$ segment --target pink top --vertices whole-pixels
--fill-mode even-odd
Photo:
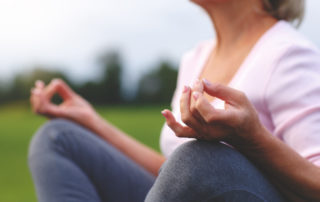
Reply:
[[[302,156],[315,164],[320,166],[320,52],[316,47],[297,32],[291,25],[284,21],[279,21],[260,38],[242,64],[230,83],[229,86],[245,93],[258,112],[260,120],[267,129],[275,136],[291,147]],[[199,76],[210,54],[214,47],[214,41],[200,43],[195,49],[187,53],[183,58],[180,67],[176,90],[172,102],[172,110],[176,118],[181,122],[179,102],[184,84],[191,86]],[[180,144],[190,140],[186,138],[177,138],[171,129],[165,124],[162,130],[160,143],[163,154],[168,157]],[[212,103],[215,107],[224,108],[224,103],[220,100],[216,99]]]

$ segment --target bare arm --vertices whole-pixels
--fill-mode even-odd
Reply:
[[[261,132],[255,139],[255,144],[243,146],[239,145],[237,148],[244,154],[262,170],[277,184],[279,189],[290,199],[296,201],[320,201],[320,168],[314,165],[302,157],[287,145],[273,136],[265,129],[261,128]]]
[[[292,149],[268,132],[260,122],[257,113],[244,94],[234,89],[218,84],[210,84],[207,82],[201,82],[195,85],[193,89],[186,87],[182,96],[180,104],[181,106],[181,115],[183,122],[188,126],[183,126],[177,122],[170,111],[164,112],[168,124],[178,137],[190,137],[207,140],[222,140],[232,145],[246,156],[264,172],[266,173],[269,178],[290,201],[320,201],[320,169],[302,157]],[[210,104],[204,96],[202,92],[206,92],[212,96],[217,97],[225,101],[226,105],[224,110],[216,109]]]
[[[118,149],[123,153],[132,159],[154,175],[157,176],[159,170],[161,166],[165,160],[164,156],[155,151],[139,142],[126,134],[100,117],[97,117],[93,122],[91,129],[95,133]]]
[[[39,81],[36,82],[35,88],[32,89],[30,101],[34,112],[51,118],[63,118],[71,120],[89,129],[115,147],[151,173],[157,175],[158,171],[165,159],[163,156],[150,148],[140,143],[112,125],[102,118],[93,108],[88,102],[74,92],[61,80],[55,79],[46,87],[43,82]],[[63,103],[57,106],[57,105],[52,104],[50,100],[55,93],[58,93],[63,99]]]

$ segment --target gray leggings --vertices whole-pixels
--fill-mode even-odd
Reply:
[[[284,201],[275,189],[255,167],[239,153],[232,149],[219,143],[212,143],[197,141],[192,141],[183,145],[177,149],[163,166],[158,177],[156,178],[113,147],[89,131],[74,123],[63,119],[56,119],[45,124],[32,139],[29,151],[29,165],[35,185],[39,202],[85,202],[111,201],[118,202],[137,202],[145,200],[151,202],[162,201],[166,202],[205,201],[268,201],[273,202]]]

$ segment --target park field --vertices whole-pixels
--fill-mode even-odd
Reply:
[[[32,113],[27,105],[20,105],[5,106],[0,106],[0,158],[1,162],[0,173],[0,201],[17,202],[31,202],[36,201],[34,189],[29,172],[27,162],[27,157],[28,145],[33,134],[41,124],[45,123],[46,119],[32,114]],[[164,120],[160,112],[165,107],[159,106],[120,106],[110,107],[98,107],[97,110],[100,114],[118,127],[142,142],[159,151],[159,136]]]

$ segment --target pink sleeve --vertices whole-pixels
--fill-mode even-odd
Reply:
[[[278,137],[291,147],[302,156],[316,165],[320,166],[320,54],[317,49],[306,47],[290,47],[287,51],[279,60],[275,68],[269,81],[265,96],[265,101],[274,125],[274,135]]]
[[[318,160],[313,162],[314,164],[315,165],[319,167],[320,167],[320,159],[318,159]]]

